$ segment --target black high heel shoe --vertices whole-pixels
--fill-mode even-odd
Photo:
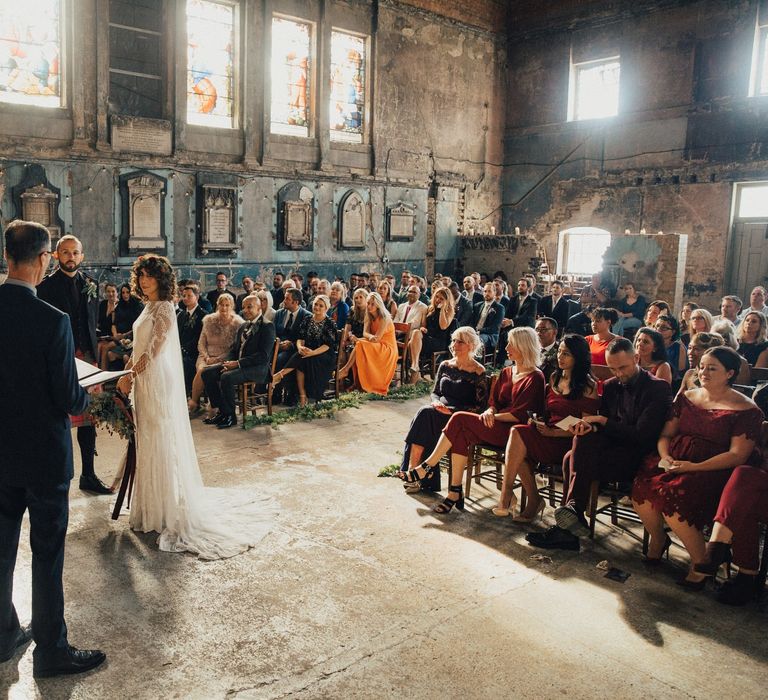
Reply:
[[[408,484],[409,484],[424,480],[430,477],[436,468],[436,467],[428,465],[426,461],[423,462],[415,468],[404,472],[399,472],[400,478]],[[421,476],[418,475],[418,470],[423,469],[425,473]]]
[[[433,512],[440,514],[445,514],[450,513],[454,506],[459,510],[463,512],[465,505],[463,494],[463,487],[460,485],[456,486],[452,485],[448,487],[450,493],[458,493],[459,495],[458,499],[454,500],[447,497],[439,504],[433,508]]]
[[[660,554],[659,557],[653,557],[643,556],[642,563],[647,566],[656,566],[660,564],[666,554],[667,560],[669,557],[669,549],[672,543],[672,541],[668,534],[665,537],[665,542]]]
[[[710,576],[706,576],[699,581],[691,581],[684,577],[676,581],[676,584],[687,590],[693,592],[699,592],[704,590],[707,584],[713,578]]]
[[[703,561],[694,565],[694,570],[699,573],[706,574],[712,576],[716,575],[721,565],[725,562],[727,569],[727,573],[729,580],[731,576],[731,564],[732,558],[731,545],[723,542],[708,542],[706,546],[706,553]]]

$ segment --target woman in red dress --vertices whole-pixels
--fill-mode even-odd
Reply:
[[[586,336],[586,340],[589,345],[591,353],[593,365],[606,365],[605,355],[608,346],[617,336],[611,332],[611,328],[618,320],[618,314],[615,309],[601,308],[595,309],[592,313],[592,319],[591,323],[593,335]]]
[[[665,425],[658,443],[658,454],[648,458],[635,479],[632,493],[633,505],[651,537],[647,559],[648,564],[659,562],[670,541],[664,530],[665,521],[682,542],[691,557],[691,568],[687,576],[679,581],[680,585],[700,591],[709,577],[693,570],[705,557],[704,527],[712,523],[720,497],[734,467],[744,464],[757,464],[760,456],[754,451],[761,432],[762,412],[750,399],[731,388],[740,367],[740,357],[731,348],[715,347],[705,352],[700,361],[699,374],[700,387],[678,395],[673,405],[672,416]]]
[[[512,425],[525,423],[528,419],[528,412],[542,412],[544,405],[545,378],[537,366],[540,359],[541,346],[535,331],[528,327],[517,327],[510,330],[506,351],[514,366],[503,369],[492,391],[489,408],[481,414],[461,411],[452,414],[435,448],[423,463],[416,468],[402,473],[402,478],[408,483],[427,479],[446,453],[451,450],[451,482],[448,496],[433,509],[438,513],[449,513],[455,505],[460,510],[464,509],[462,484],[470,445],[482,443],[498,446],[506,445]]]
[[[513,426],[506,448],[504,480],[499,504],[491,512],[500,517],[511,515],[514,508],[513,486],[518,473],[527,497],[527,508],[518,516],[513,518],[514,522],[531,523],[543,512],[545,501],[539,494],[532,466],[540,462],[547,464],[559,465],[572,444],[573,434],[554,425],[568,416],[580,418],[585,414],[592,415],[597,414],[600,402],[597,393],[597,383],[591,375],[591,355],[589,346],[583,337],[575,334],[569,334],[564,336],[558,347],[557,358],[558,367],[552,374],[546,389],[546,401],[545,416],[532,420],[528,425]]]

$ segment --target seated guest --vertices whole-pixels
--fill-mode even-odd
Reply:
[[[766,306],[766,289],[762,286],[757,286],[750,292],[750,305],[741,311],[740,318],[743,319],[748,312],[756,311],[761,313],[768,318],[768,306]]]
[[[494,288],[492,283],[486,283],[483,288],[483,302],[475,304],[471,324],[479,335],[483,343],[486,353],[492,353],[498,342],[501,325],[505,311],[504,307],[494,299]]]
[[[461,295],[458,285],[454,280],[449,284],[448,288],[453,298],[455,311],[456,323],[458,327],[471,325],[473,310],[473,306],[469,299]]]
[[[648,305],[645,315],[643,326],[653,328],[657,319],[662,315],[671,316],[671,311],[669,305],[664,300],[655,300]]]
[[[342,331],[346,325],[349,312],[349,307],[344,300],[345,294],[344,285],[340,282],[336,281],[331,285],[329,298],[331,306],[328,312],[329,317],[336,325],[337,330]]]
[[[249,276],[244,276],[242,280],[242,285],[244,292],[236,296],[235,312],[239,314],[242,308],[242,303],[244,299],[255,291],[255,281]]]
[[[213,308],[205,297],[206,296],[201,296],[200,285],[194,280],[190,279],[178,280],[178,287],[180,291],[185,287],[189,286],[194,288],[198,296],[198,303],[206,315],[213,312]]]
[[[406,436],[401,471],[413,469],[434,449],[451,415],[459,411],[478,413],[486,407],[489,389],[489,380],[485,373],[485,367],[474,358],[482,349],[482,344],[475,330],[467,325],[453,331],[449,347],[451,358],[442,362],[438,368],[431,396],[431,404],[420,409],[414,418]],[[440,491],[440,469],[434,469],[428,479],[406,486],[406,490],[410,492],[421,490]]]
[[[186,286],[181,291],[180,309],[177,313],[177,324],[182,356],[182,362],[184,373],[186,390],[188,395],[192,392],[192,383],[197,370],[197,361],[199,354],[198,346],[203,324],[203,320],[206,315],[199,303],[199,289],[194,286]]]
[[[132,293],[130,285],[123,283],[120,287],[120,298],[113,313],[112,337],[115,343],[107,352],[108,363],[117,362],[122,366],[127,362],[131,354],[131,341],[133,333],[133,325],[143,310],[143,303]]]
[[[506,338],[509,328],[526,326],[534,328],[537,309],[537,300],[531,295],[531,282],[525,277],[521,277],[517,283],[517,294],[511,297],[505,305],[505,316],[501,323],[501,329],[497,345],[499,349],[497,356],[497,366],[503,366],[505,360],[504,353],[500,351],[506,346]]]
[[[448,496],[432,510],[443,515],[450,512],[455,505],[460,510],[464,509],[462,484],[470,446],[474,444],[488,444],[500,447],[506,445],[512,426],[527,423],[529,412],[539,413],[543,410],[545,383],[543,375],[537,367],[541,348],[534,330],[526,326],[510,329],[506,351],[514,366],[503,368],[493,389],[488,408],[480,415],[469,412],[457,412],[451,416],[435,448],[417,468],[400,474],[407,483],[431,478],[441,458],[451,450],[451,480]]]
[[[661,316],[654,322],[654,329],[661,334],[663,340],[668,362],[672,371],[673,382],[677,382],[688,368],[687,355],[685,347],[680,340],[679,324],[676,318],[672,316]]]
[[[385,307],[392,317],[396,315],[398,310],[398,306],[396,301],[393,296],[392,289],[388,282],[382,280],[378,285],[376,290],[382,298]]]
[[[625,296],[621,299],[616,308],[619,318],[612,328],[614,334],[621,336],[627,331],[640,328],[643,324],[643,319],[647,306],[647,302],[643,296],[638,294],[633,283],[626,283],[623,288]]]
[[[579,536],[588,536],[589,528],[584,515],[589,500],[592,481],[632,481],[644,457],[653,450],[669,412],[671,401],[671,391],[668,383],[653,376],[638,366],[632,344],[627,338],[616,338],[606,352],[606,362],[614,376],[604,383],[599,414],[583,417],[581,421],[569,429],[575,436],[572,448],[563,461],[565,488],[564,505],[555,510],[556,525],[542,533],[530,533],[525,538],[537,548],[579,550]]]
[[[405,301],[410,282],[411,274],[409,270],[404,270],[401,274],[400,287],[395,291],[393,291],[393,296],[395,296],[398,303],[398,305]],[[354,289],[350,290],[354,292]]]
[[[565,327],[565,332],[570,333],[577,334],[585,337],[592,334],[592,322],[591,313],[594,308],[598,308],[590,304],[587,304],[578,311],[570,316]],[[576,307],[569,302],[570,307],[572,312]]]
[[[659,379],[663,379],[672,385],[672,371],[667,359],[667,354],[661,334],[657,331],[649,328],[642,327],[637,332],[634,339],[634,346],[638,363],[640,367]]]
[[[554,280],[550,286],[550,294],[543,297],[537,304],[537,315],[540,317],[548,317],[554,319],[561,333],[564,329],[571,315],[571,308],[567,300],[564,296],[564,285],[560,280]]]
[[[260,302],[263,321],[273,323],[276,312],[273,306],[273,299],[271,293],[265,290],[260,290],[254,293]]]
[[[420,291],[418,285],[413,284],[408,289],[406,301],[399,306],[397,313],[394,319],[394,323],[409,323],[414,330],[420,328],[423,324],[428,306],[419,300]]]
[[[698,376],[699,363],[705,351],[713,347],[719,347],[724,345],[724,340],[718,333],[701,332],[693,335],[687,351],[690,369],[687,370],[682,379],[678,395],[691,389],[700,387]]]
[[[586,336],[586,340],[590,349],[592,361],[592,365],[605,365],[606,361],[605,357],[607,348],[614,339],[618,337],[611,332],[612,327],[618,320],[617,310],[599,307],[592,312],[592,317],[591,326],[592,334]]]
[[[363,338],[358,339],[345,364],[338,372],[338,379],[343,379],[352,371],[354,375],[355,384],[364,391],[386,396],[395,371],[398,358],[398,351],[393,322],[378,293],[374,292],[368,296]]]
[[[278,384],[295,369],[300,407],[306,406],[308,397],[318,401],[322,399],[336,365],[337,330],[333,321],[326,316],[331,303],[326,295],[318,294],[314,300],[312,314],[307,314],[300,323],[296,344],[296,351],[289,359],[283,368],[273,376],[273,387]]]
[[[311,313],[300,305],[304,303],[302,291],[293,287],[286,289],[282,308],[277,311],[274,320],[276,335],[280,340],[276,368],[280,370],[285,367],[290,358],[296,353],[296,343],[300,336],[300,329],[305,319],[310,317]],[[278,402],[284,398],[295,401],[295,394],[294,387],[289,384],[285,389],[290,396],[283,397],[280,392],[273,396],[273,401]]]
[[[743,316],[737,332],[737,338],[739,342],[738,353],[744,357],[751,366],[761,368],[768,367],[768,339],[766,335],[766,317],[760,312],[752,311]]]
[[[591,358],[590,349],[584,337],[567,333],[559,343],[557,355],[558,365],[547,383],[544,414],[533,418],[528,424],[512,427],[505,454],[505,470],[501,496],[498,506],[491,511],[498,516],[511,515],[514,508],[513,486],[518,475],[527,496],[526,509],[517,517],[512,518],[515,522],[530,523],[543,513],[545,500],[539,494],[533,469],[536,463],[560,466],[574,439],[572,433],[557,427],[557,423],[569,416],[580,418],[584,415],[597,414],[600,403],[597,391],[597,383],[591,375]]]
[[[704,352],[699,365],[699,379],[701,386],[678,396],[657,445],[658,454],[651,454],[645,461],[635,480],[632,493],[633,505],[651,538],[647,558],[651,564],[660,560],[670,541],[664,530],[665,522],[682,542],[691,558],[691,570],[678,583],[688,589],[702,590],[708,577],[695,571],[693,567],[705,560],[705,543],[703,529],[712,523],[720,497],[734,467],[745,464],[759,465],[759,455],[755,450],[761,435],[762,413],[750,399],[731,388],[740,366],[739,356],[731,348],[717,347]]]
[[[218,296],[214,313],[205,316],[198,344],[198,356],[196,364],[196,373],[193,379],[191,391],[191,397],[188,402],[189,412],[194,413],[198,411],[200,399],[204,388],[202,377],[202,372],[206,367],[219,364],[227,360],[239,328],[244,322],[241,316],[234,313],[234,297],[227,292]],[[212,408],[208,413],[208,418],[214,417]]]
[[[202,370],[202,379],[212,407],[217,408],[217,414],[203,422],[217,425],[220,430],[238,425],[235,412],[236,404],[236,386],[245,382],[266,383],[268,377],[275,339],[274,325],[263,318],[260,301],[254,294],[243,299],[242,308],[244,323],[239,327],[227,360],[219,364],[209,366]]]
[[[427,360],[431,360],[434,353],[447,351],[450,340],[451,334],[456,328],[455,311],[453,304],[453,298],[449,290],[444,287],[438,287],[433,294],[422,327],[413,331],[409,340],[410,372],[409,383],[414,384],[421,380],[420,363],[422,349]]]
[[[216,272],[216,288],[206,293],[206,298],[213,308],[216,308],[218,298],[223,294],[226,293],[230,294],[234,300],[234,294],[228,290],[227,286],[228,284],[228,276],[222,271]]]
[[[686,347],[690,341],[691,331],[691,316],[694,311],[699,308],[697,304],[693,302],[685,302],[682,307],[679,320],[680,334],[680,338],[682,342]]]
[[[271,291],[273,299],[273,308],[277,309],[280,308],[284,298],[284,289],[283,285],[286,280],[282,272],[276,270],[273,274],[272,288]],[[294,287],[292,280],[291,281],[291,287]]]
[[[116,345],[112,335],[112,328],[114,321],[114,312],[118,302],[118,290],[116,285],[112,283],[107,283],[104,288],[105,298],[99,303],[97,319],[98,355],[98,361],[100,369],[107,369],[108,365],[107,351]]]
[[[735,562],[739,570],[735,579],[726,581],[717,594],[717,602],[737,606],[744,605],[758,594],[757,581],[759,570],[759,554],[760,524],[768,524],[768,472],[764,468],[742,465],[732,471],[720,497],[718,508],[714,518],[715,523],[702,560],[693,566],[696,573],[714,576],[722,563]]]
[[[721,298],[720,312],[721,311],[720,315],[713,317],[713,321],[726,320],[736,326],[739,324],[739,317],[743,304],[740,298],[734,295],[727,295]]]
[[[344,329],[341,344],[342,360],[345,365],[354,346],[363,336],[367,311],[367,304],[368,294],[367,290],[360,288],[353,293],[352,306],[348,315]]]
[[[713,322],[712,314],[705,309],[700,308],[696,308],[690,312],[690,317],[687,323],[688,333],[687,339],[681,332],[681,340],[687,348],[692,336],[698,333],[705,332],[710,333]]]
[[[600,273],[594,273],[591,278],[590,284],[585,286],[581,292],[579,301],[580,301],[582,308],[587,305],[595,307],[602,306],[614,296],[609,284],[603,280]]]
[[[473,306],[477,303],[481,303],[483,299],[482,293],[476,284],[475,278],[471,275],[469,275],[464,277],[462,285],[463,287],[462,296],[468,299]]]
[[[494,279],[492,283],[494,287],[494,299],[498,302],[506,309],[510,299],[507,293],[508,287],[506,282],[500,279]],[[440,286],[439,282],[437,286]]]
[[[544,317],[540,317],[536,323],[535,330],[542,347],[541,360],[538,366],[543,373],[546,380],[548,381],[551,374],[558,368],[558,345],[557,341],[558,329],[557,323],[554,318]]]
[[[711,332],[720,335],[723,340],[723,345],[737,351],[738,349],[738,342],[736,338],[736,329],[733,323],[725,319],[720,319],[713,322]],[[741,360],[741,368],[736,380],[736,384],[743,385],[749,385],[751,376],[749,364],[746,359],[740,356]]]

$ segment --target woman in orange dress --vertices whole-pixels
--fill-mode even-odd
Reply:
[[[386,395],[395,372],[398,356],[394,327],[390,314],[385,307],[382,297],[375,291],[369,295],[363,336],[355,345],[345,366],[339,370],[338,377],[341,381],[352,369],[354,373],[356,384],[364,391],[382,395]]]

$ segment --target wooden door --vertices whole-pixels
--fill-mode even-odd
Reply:
[[[725,294],[736,294],[748,305],[751,290],[757,285],[765,285],[768,281],[768,222],[738,222],[733,225],[726,279]]]

